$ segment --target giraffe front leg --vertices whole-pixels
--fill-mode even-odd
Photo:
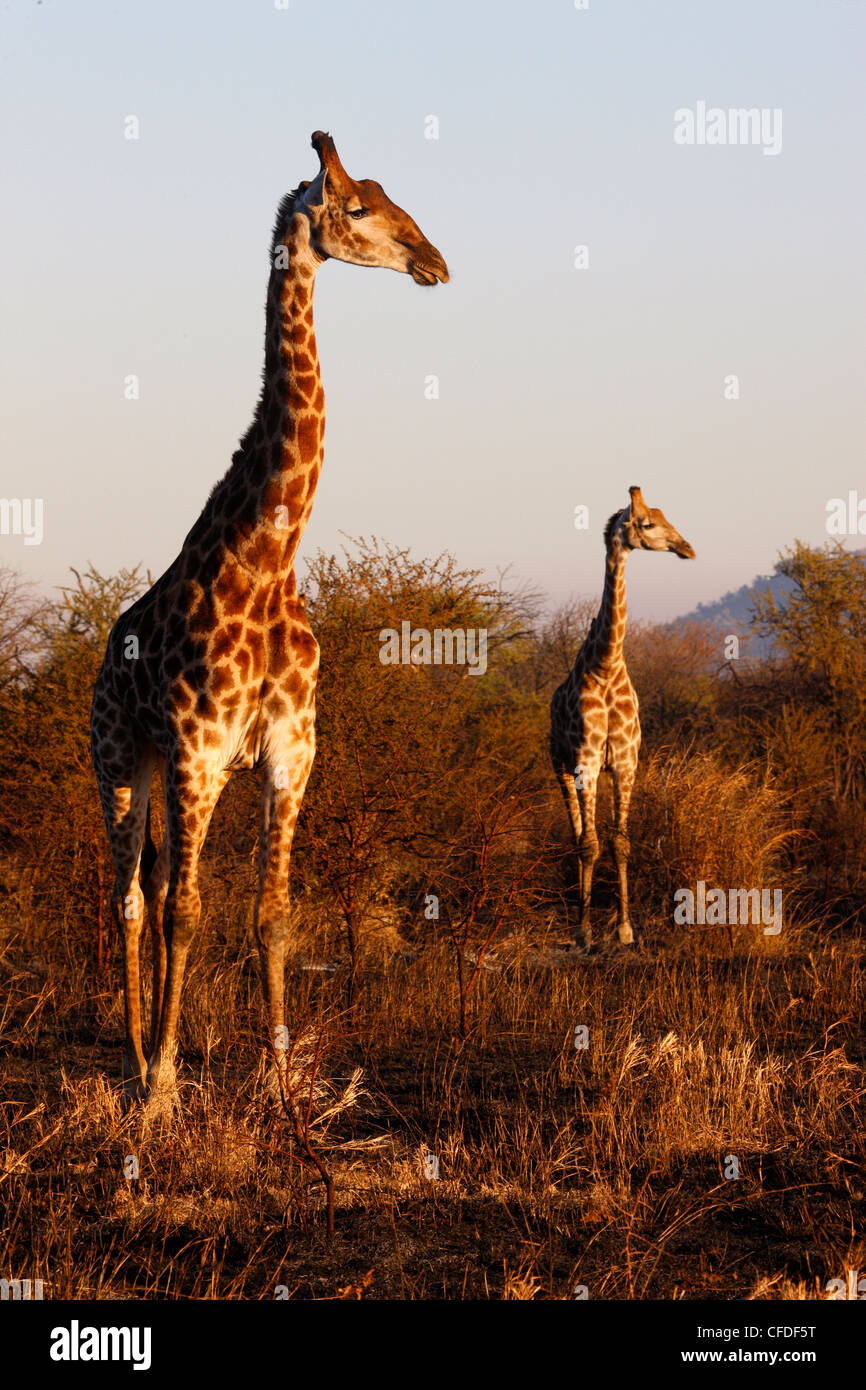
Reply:
[[[285,963],[289,932],[288,905],[288,881],[292,842],[299,812],[315,753],[314,723],[311,716],[299,741],[283,745],[280,752],[269,752],[264,771],[262,794],[259,855],[259,888],[255,908],[255,927],[268,1023],[269,1044],[274,1057],[276,1086],[283,1100],[287,1098],[288,1074],[288,1033],[285,1014]]]
[[[581,863],[580,888],[580,919],[579,934],[583,945],[587,950],[592,946],[591,896],[594,867],[599,857],[600,848],[596,830],[596,799],[597,771],[594,775],[584,774],[584,786],[577,788],[582,816],[582,831],[579,848],[579,855]]]
[[[614,807],[615,829],[613,840],[613,851],[617,870],[619,889],[619,904],[618,933],[620,944],[633,944],[634,939],[629,917],[628,866],[630,843],[627,831],[629,807],[634,779],[634,768],[625,768],[614,772]]]
[[[634,939],[629,917],[628,892],[628,860],[630,849],[630,842],[624,830],[616,829],[613,838],[613,849],[617,870],[619,886],[619,909],[618,932],[619,939],[622,944],[632,944]]]

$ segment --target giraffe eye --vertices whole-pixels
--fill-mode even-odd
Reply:
[[[367,215],[368,210],[362,207],[363,208],[351,209],[348,210],[348,215],[355,220],[359,220]]]

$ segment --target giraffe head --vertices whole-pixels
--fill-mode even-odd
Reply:
[[[609,521],[605,537],[608,545],[616,533],[628,549],[643,549],[655,551],[670,551],[685,559],[696,558],[692,547],[666,518],[661,510],[646,506],[639,487],[633,486],[629,488],[631,505],[613,516]]]
[[[333,258],[359,265],[388,268],[410,274],[417,284],[431,286],[449,279],[447,266],[439,251],[428,241],[412,218],[388,198],[380,184],[370,180],[353,180],[344,170],[330,135],[316,130],[311,142],[319,157],[321,169],[313,181],[299,185],[292,210],[303,213],[309,218],[311,246],[322,259]]]

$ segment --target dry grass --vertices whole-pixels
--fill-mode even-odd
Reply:
[[[641,781],[630,822],[631,837],[637,848],[637,868],[646,887],[654,886],[667,895],[677,886],[693,886],[698,879],[711,885],[763,887],[780,882],[780,867],[786,854],[796,849],[797,833],[789,828],[784,794],[757,767],[746,765],[730,768],[713,752],[663,748],[650,755],[641,769]],[[784,876],[789,893],[795,884],[789,867]]]
[[[466,1042],[454,1037],[456,977],[446,941],[408,921],[401,937],[363,957],[352,1031],[342,1010],[340,939],[310,918],[298,921],[298,954],[291,973],[294,1086],[312,1099],[310,1135],[336,1181],[336,1235],[326,1240],[323,1188],[266,1085],[257,981],[242,912],[228,899],[210,904],[185,999],[180,1114],[162,1128],[121,1113],[116,1085],[122,1012],[116,957],[100,977],[63,944],[62,930],[41,930],[7,902],[2,935],[4,1076],[1,1269],[6,1277],[43,1278],[47,1297],[274,1297],[278,1288],[293,1297],[571,1299],[582,1284],[593,1298],[826,1298],[826,1282],[864,1264],[864,1211],[863,962],[859,939],[797,934],[774,941],[743,930],[732,945],[648,919],[636,953],[586,958],[563,949],[562,924],[549,912],[521,922],[495,949],[479,981],[474,1028]],[[438,1158],[438,1179],[425,1176],[427,1155]],[[574,1047],[578,1025],[588,1028],[588,1047]]]

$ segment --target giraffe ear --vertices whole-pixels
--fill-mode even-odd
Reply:
[[[312,181],[306,181],[299,186],[299,197],[298,202],[306,206],[321,206],[325,201],[325,190],[326,172],[323,167]]]

